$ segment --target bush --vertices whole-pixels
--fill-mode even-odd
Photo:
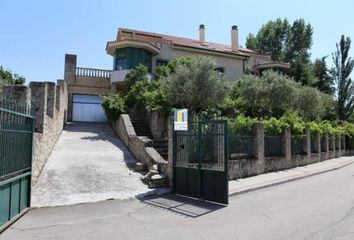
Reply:
[[[293,113],[282,116],[279,120],[281,120],[280,121],[286,124],[290,127],[291,133],[292,135],[296,137],[300,137],[304,135],[304,131],[305,125],[302,119],[298,117],[298,115],[294,113]]]
[[[245,117],[244,115],[240,115],[235,118],[231,119],[228,120],[228,129],[230,134],[235,135],[247,135],[251,134],[253,124],[257,123],[258,121],[259,120],[255,119],[249,117]]]
[[[285,128],[289,126],[288,124],[280,120],[273,117],[267,120],[263,120],[262,122],[264,125],[265,134],[268,135],[279,135],[283,133],[285,129]]]
[[[117,94],[115,95],[110,95],[104,96],[102,97],[103,101],[102,102],[102,106],[104,110],[106,118],[111,122],[112,122],[116,121],[119,117],[120,114],[125,113],[126,108],[125,107],[125,100],[121,95]]]

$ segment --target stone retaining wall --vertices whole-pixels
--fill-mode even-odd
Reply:
[[[32,185],[34,185],[55,145],[58,138],[59,137],[66,122],[67,106],[67,88],[65,82],[62,80],[58,80],[56,85],[54,82],[31,82],[28,87],[26,86],[2,86],[0,89],[1,95],[5,96],[20,103],[26,103],[31,106],[31,114],[35,119],[33,139],[32,174]]]
[[[155,164],[157,164],[161,173],[163,173],[168,177],[168,162],[162,158],[156,150],[152,146],[153,141],[150,138],[136,135],[135,131],[128,114],[121,114],[119,118],[116,122],[111,125],[118,136],[123,142],[127,147],[138,162],[144,163],[145,169],[149,169]]]
[[[254,141],[255,158],[251,159],[247,159],[229,160],[229,179],[234,179],[243,178],[269,172],[272,172],[306,165],[345,155],[347,153],[343,144],[340,136],[330,136],[326,133],[324,134],[326,145],[325,152],[321,151],[321,143],[319,135],[311,135],[309,128],[305,129],[304,144],[304,154],[291,154],[291,134],[290,129],[286,129],[283,134],[284,142],[284,156],[270,157],[264,157],[264,130],[262,124],[255,124],[253,133]],[[311,152],[311,138],[314,138],[317,146],[317,152]],[[333,150],[330,150],[328,142],[331,142]],[[328,140],[332,138],[332,142]]]
[[[330,136],[326,133],[324,134],[326,146],[326,151],[321,151],[321,137],[318,135],[312,135],[309,128],[305,128],[303,150],[304,154],[292,154],[291,149],[291,132],[289,128],[285,129],[282,138],[283,145],[282,148],[283,156],[271,157],[265,157],[265,139],[264,126],[258,123],[253,126],[252,134],[253,144],[253,151],[252,158],[232,160],[229,160],[229,180],[248,177],[265,173],[288,169],[296,167],[310,164],[351,153],[354,154],[354,151],[346,151],[344,141],[339,137]],[[168,162],[168,170],[170,173],[170,181],[173,182],[173,123],[171,118],[168,123],[168,143],[169,147]],[[311,138],[315,139],[315,147],[317,144],[317,152],[311,152]],[[328,140],[332,138],[332,142]]]

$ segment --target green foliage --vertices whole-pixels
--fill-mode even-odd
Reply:
[[[125,80],[127,84],[128,92],[136,83],[136,82],[140,81],[144,82],[148,82],[148,76],[147,78],[148,71],[147,67],[145,65],[141,64],[140,64],[133,69],[126,75]]]
[[[354,111],[354,84],[350,76],[353,70],[354,66],[354,58],[348,56],[351,44],[351,39],[342,35],[339,44],[336,44],[336,51],[332,54],[332,58],[334,63],[334,68],[332,68],[331,73],[334,80],[337,85],[337,91],[336,91],[338,107],[338,112],[340,120],[347,120]]]
[[[235,118],[232,118],[228,120],[228,129],[230,134],[235,135],[251,134],[252,130],[252,127],[255,123],[260,122],[256,119],[254,119],[249,117],[245,117],[243,114],[239,115]]]
[[[216,65],[212,59],[208,57],[201,57],[199,56],[190,58],[190,62],[188,64],[177,62],[174,67],[174,71],[169,73],[161,82],[161,89],[167,94],[167,98],[173,107],[183,108],[187,108],[194,113],[198,113],[209,108],[214,108],[224,100],[227,90],[224,78],[215,72]]]
[[[297,136],[302,136],[304,135],[304,131],[305,125],[303,121],[297,114],[293,113],[289,114],[287,114],[281,117],[279,120],[280,121],[286,124],[290,127],[291,133],[292,135]]]
[[[25,78],[22,76],[18,74],[14,74],[10,71],[12,70],[4,69],[3,66],[0,66],[0,85],[8,84],[15,85],[23,85],[25,82]]]
[[[286,123],[279,119],[273,117],[267,120],[263,120],[262,122],[264,125],[264,130],[266,135],[278,135],[282,134],[286,127],[289,127],[289,124]]]
[[[113,122],[117,120],[120,114],[124,113],[126,109],[125,106],[125,102],[124,97],[120,96],[122,95],[117,94],[113,95],[114,94],[110,95],[104,96],[102,98],[102,106],[104,110],[106,117],[109,121]]]
[[[268,118],[273,117],[281,117],[286,111],[294,109],[294,102],[296,102],[297,83],[289,79],[274,72],[265,72],[261,77],[250,75],[245,75],[238,80],[233,87],[230,95],[232,100],[236,101],[240,110],[247,116],[256,117],[260,118],[264,117]]]
[[[285,55],[285,48],[290,29],[290,26],[286,18],[283,20],[279,18],[274,21],[269,21],[261,27],[256,36],[249,34],[246,40],[246,47],[257,51],[263,54],[270,55],[273,61],[284,61]]]
[[[322,92],[331,95],[333,95],[334,91],[334,87],[333,80],[330,76],[329,73],[329,69],[327,68],[326,61],[327,56],[324,57],[320,58],[319,58],[314,61],[313,66],[313,71],[314,75],[318,80],[316,87],[318,89]]]
[[[274,21],[269,21],[261,27],[256,36],[249,34],[246,39],[246,46],[263,54],[270,55],[273,61],[287,62],[291,64],[291,70],[290,75],[297,81],[306,85],[311,85],[315,83],[316,79],[313,74],[310,64],[310,55],[309,51],[312,44],[312,40],[313,30],[310,24],[306,24],[303,19],[296,19],[291,26],[287,19],[281,19],[279,18]]]
[[[260,77],[252,75],[245,75],[234,84],[230,93],[230,98],[234,101],[233,106],[247,116],[261,118],[267,118],[274,117],[279,118],[285,114],[291,112],[298,112],[301,117],[307,120],[312,120],[319,119],[332,111],[333,105],[333,100],[327,95],[322,93],[314,88],[303,86],[295,82],[287,76],[283,76],[271,71],[267,71]],[[227,105],[232,107],[232,104]]]
[[[165,116],[171,115],[172,111],[172,106],[167,97],[167,94],[160,87],[160,80],[156,80],[152,81],[151,85],[149,87],[150,91],[145,91],[144,95],[146,102],[146,109],[150,111],[155,111],[160,113]]]
[[[314,121],[310,121],[312,122],[307,122],[306,125],[307,126],[309,127],[312,134],[318,134],[322,135],[323,133],[323,129],[319,123]]]
[[[148,71],[146,66],[142,64],[139,64],[126,75],[125,79],[127,83],[127,93],[125,97],[126,106],[128,109],[132,109],[139,110],[144,109],[146,105],[146,99],[145,94],[148,89],[149,84],[149,80],[147,75]]]

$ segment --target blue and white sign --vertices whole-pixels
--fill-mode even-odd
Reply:
[[[187,131],[188,129],[188,109],[174,109],[174,131]]]

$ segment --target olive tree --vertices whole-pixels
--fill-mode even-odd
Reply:
[[[216,65],[212,58],[199,56],[197,57],[191,57],[189,64],[179,63],[177,62],[173,72],[167,74],[167,75],[161,82],[161,87],[166,94],[168,100],[169,100],[173,107],[184,108],[188,108],[191,112],[198,113],[206,109],[216,107],[224,101],[227,91],[227,87],[224,80],[224,77],[215,71]]]

